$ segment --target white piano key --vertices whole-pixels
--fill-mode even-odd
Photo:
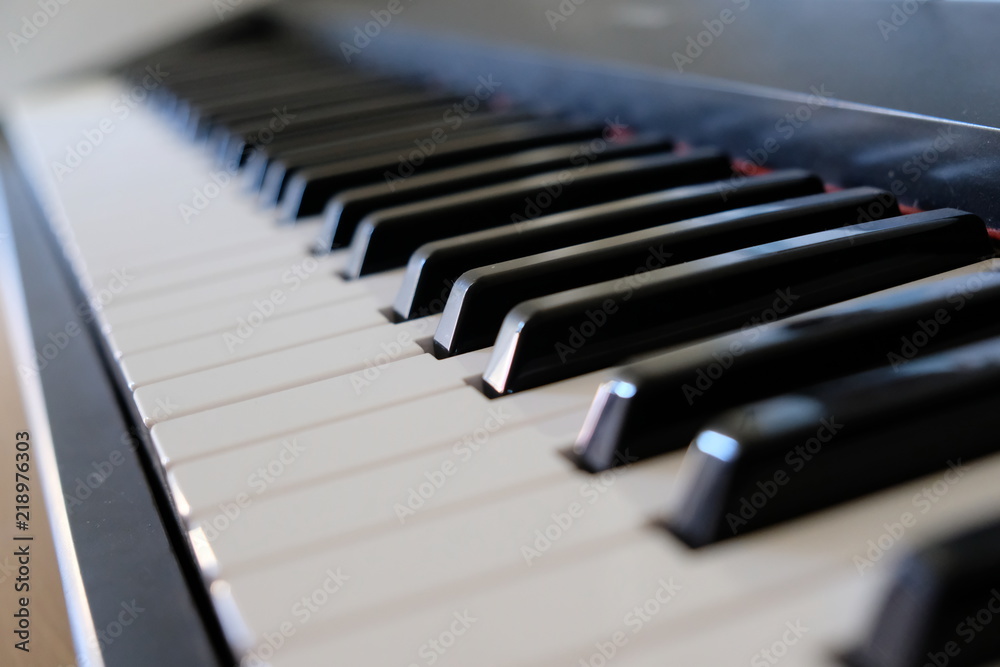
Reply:
[[[382,295],[394,287],[393,279],[380,275],[368,279],[339,284],[324,280],[308,280],[280,288],[278,293],[252,294],[204,305],[177,313],[170,313],[137,322],[122,324],[108,329],[105,334],[112,352],[119,357],[127,353],[137,353],[213,333],[221,333],[237,326],[241,318],[245,319],[251,313],[267,307],[267,300],[277,306],[269,319],[276,319],[333,303],[342,302],[375,294]]]
[[[719,609],[709,618],[686,624],[684,633],[660,634],[632,632],[633,627],[616,637],[610,636],[594,642],[588,649],[558,657],[552,656],[530,663],[530,667],[554,664],[573,664],[569,660],[582,658],[586,663],[599,663],[602,655],[619,667],[660,667],[665,664],[749,665],[753,667],[779,664],[790,667],[844,667],[839,656],[855,647],[871,619],[870,611],[877,605],[878,596],[885,590],[885,577],[860,578],[854,572],[844,574],[818,577],[813,581],[803,581],[792,590],[773,591],[748,613],[744,604]]]
[[[487,551],[497,548],[498,540],[516,535],[505,528],[514,525],[525,529],[525,540],[536,526],[525,523],[546,507],[551,512],[563,510],[574,501],[585,502],[578,489],[583,481],[572,476],[571,463],[557,453],[557,448],[567,446],[583,415],[575,413],[518,427],[494,435],[464,463],[452,451],[436,451],[412,457],[388,465],[263,498],[250,494],[239,507],[239,515],[225,522],[228,503],[193,517],[191,526],[202,526],[213,539],[210,543],[223,572],[245,571],[253,564],[276,564],[295,552],[304,556],[322,550],[331,543],[347,543],[369,533],[389,535],[394,553],[401,557],[422,542],[437,541],[434,536],[442,537],[441,546],[452,548],[461,534],[470,542],[462,551],[473,560],[480,560],[472,541]],[[432,518],[442,511],[447,516],[456,507],[465,510],[480,506],[487,509],[491,520],[474,532],[466,516],[444,520],[449,530],[426,528],[432,533],[423,541],[423,523],[438,525]],[[410,497],[423,486],[423,504]],[[267,541],[261,542],[261,527],[269,526]],[[304,506],[314,508],[308,512],[297,511]]]
[[[274,290],[289,289],[292,285],[309,280],[327,281],[333,289],[347,282],[333,274],[329,266],[331,260],[324,258],[305,258],[287,265],[246,276],[229,276],[206,283],[130,301],[113,302],[103,309],[103,314],[113,326],[129,322],[136,322],[173,313],[179,313],[199,306],[245,296],[260,298],[267,296]]]
[[[579,412],[586,408],[598,380],[589,376],[546,388],[545,392],[526,392],[491,401],[473,388],[465,386],[433,395],[417,397],[374,413],[366,413],[319,427],[298,431],[292,436],[268,440],[179,463],[171,468],[175,486],[183,495],[193,514],[205,514],[221,503],[236,500],[241,493],[261,499],[325,479],[350,475],[427,452],[438,452],[442,456],[453,454],[465,462],[496,434],[555,415]],[[365,446],[357,446],[358,434],[364,434]]]
[[[253,556],[240,554],[231,535],[244,521],[259,520],[242,514],[221,534],[206,530],[217,539],[209,542],[219,560],[221,576],[230,583],[240,606],[258,615],[244,617],[253,632],[261,633],[276,626],[316,573],[333,564],[364,585],[347,587],[314,617],[316,622],[333,622],[401,601],[433,596],[436,588],[453,588],[465,581],[481,580],[493,573],[523,570],[527,574],[544,562],[595,543],[614,543],[630,530],[637,530],[644,520],[643,512],[615,493],[612,485],[601,493],[570,470],[568,462],[548,451],[544,453],[523,438],[515,445],[514,432],[499,437],[496,449],[484,454],[481,472],[470,468],[459,471],[439,491],[452,493],[443,513],[420,507],[401,524],[385,499],[363,493],[352,502],[336,492],[329,497],[331,512],[352,521],[351,509],[376,500],[389,521],[377,532],[349,541],[345,539],[320,550],[289,544],[283,555],[273,548],[270,560],[246,562]],[[502,487],[503,480],[516,472],[519,457],[536,476],[518,484]],[[388,489],[401,503],[408,484],[416,487],[418,479],[396,480],[398,487]],[[676,462],[662,461],[657,464],[667,476]],[[484,486],[478,501],[471,493],[476,485]],[[465,484],[467,491],[455,491],[451,484]],[[538,556],[526,555],[524,549],[537,549]],[[557,538],[543,544],[545,532]],[[655,496],[646,499],[655,505]]]
[[[255,261],[253,258],[297,251],[305,257],[305,250],[314,239],[318,225],[310,223],[287,226],[274,226],[269,234],[246,239],[240,234],[235,235],[231,244],[224,247],[207,249],[178,248],[172,257],[151,259],[126,258],[127,266],[118,268],[134,268],[135,272],[144,276],[156,276],[159,280],[173,274],[182,283],[192,270],[204,266],[215,266],[217,262],[230,262],[235,265],[245,262]],[[110,275],[106,272],[92,274],[93,282],[99,282]]]
[[[173,418],[324,379],[382,366],[393,361],[423,354],[428,341],[434,332],[436,317],[395,324],[384,324],[296,346],[144,385],[139,382],[133,396],[143,415],[150,415],[146,422],[147,427],[162,420],[152,416],[151,408],[170,400],[174,406],[170,416],[162,415],[162,419]],[[188,344],[179,344],[169,348],[156,350],[147,354],[149,358],[163,359],[167,362],[176,355],[187,356]],[[351,318],[353,302],[347,302],[332,308],[305,311],[309,314],[318,312]],[[293,329],[305,335],[314,335],[315,331],[300,323],[297,318],[289,317]],[[278,331],[276,340],[282,343],[294,342],[294,338],[283,329]],[[369,300],[359,300],[360,307],[370,313],[376,311]],[[131,358],[126,356],[123,361],[131,368]],[[260,340],[256,334],[246,342]],[[385,320],[375,313],[371,318]]]
[[[498,569],[489,574],[456,581],[423,595],[400,599],[326,623],[317,609],[305,617],[288,608],[285,619],[296,631],[273,659],[274,666],[312,664],[329,654],[348,662],[365,661],[374,664],[410,664],[421,645],[446,630],[449,615],[467,610],[480,621],[439,659],[439,665],[500,664],[566,664],[566,657],[588,660],[597,642],[635,626],[634,608],[653,600],[661,579],[681,587],[668,603],[652,604],[640,632],[663,641],[690,633],[690,618],[708,622],[722,613],[735,617],[754,614],[772,598],[828,578],[851,575],[879,584],[881,574],[915,545],[964,525],[971,525],[996,511],[1000,490],[988,482],[1000,473],[1000,456],[970,465],[967,473],[923,513],[920,497],[944,477],[933,476],[799,520],[701,550],[690,550],[668,535],[649,528],[624,530],[613,538],[599,539],[541,557],[530,567]],[[252,572],[229,583],[246,619],[274,619],[270,612],[254,603]],[[288,568],[305,587],[298,589],[299,599],[310,596],[323,583],[326,570],[352,573],[332,558],[324,562],[315,554],[323,569]],[[916,517],[873,562],[871,568],[859,566],[873,542],[883,539],[907,511]],[[343,582],[343,590],[327,596],[326,605],[337,605],[337,595],[349,586],[379,588],[379,581],[358,576]],[[406,560],[404,553],[397,563],[419,577],[420,559]],[[490,520],[490,511],[469,513],[469,526]],[[621,487],[627,486],[627,475],[622,477]]]
[[[151,273],[144,270],[135,270],[136,277],[116,299],[119,303],[153,294],[194,286],[229,277],[286,268],[300,263],[308,254],[307,248],[299,243],[276,243],[281,239],[275,239],[273,243],[250,252],[235,254],[215,253],[210,261],[185,266],[182,271]],[[342,267],[334,261],[342,257],[341,253],[331,257],[331,261],[326,270],[337,273]]]
[[[258,311],[259,318],[245,318],[225,332],[212,334],[148,351],[123,356],[119,361],[126,380],[132,388],[245,359],[322,338],[379,326],[386,323],[386,318],[378,310],[380,302],[369,298],[359,298],[302,311],[282,318],[269,319]]]
[[[482,372],[489,352],[479,352],[440,361],[427,354],[421,355],[387,365],[371,380],[350,375],[326,380],[159,423],[151,429],[151,435],[163,463],[176,462],[249,443],[273,438],[369,411],[375,411],[420,395],[429,395],[464,386],[466,378]]]

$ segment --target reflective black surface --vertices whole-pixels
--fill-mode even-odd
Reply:
[[[892,582],[866,645],[852,657],[852,664],[861,667],[923,667],[928,664],[964,667],[993,664],[1000,659],[1000,634],[992,625],[1000,614],[1000,521],[993,521],[931,544],[906,558],[897,566]],[[959,481],[961,469],[947,472],[950,481]]]
[[[982,220],[963,212],[947,209],[856,225],[761,245],[642,274],[642,278],[618,279],[523,302],[507,314],[483,379],[489,393],[501,394],[526,389],[612,365],[632,355],[723,332],[770,318],[779,318],[960,266],[993,254]]]
[[[683,155],[669,153],[589,163],[573,169],[556,171],[376,212],[362,221],[352,240],[346,275],[352,278],[405,265],[410,255],[425,243],[469,232],[525,222],[547,213],[556,213],[662,189],[669,186],[715,180],[730,174],[729,162],[725,156],[711,149],[699,149]]]
[[[711,421],[697,434],[685,457],[686,478],[678,480],[686,491],[669,525],[673,532],[695,547],[732,537],[839,503],[934,471],[954,469],[980,456],[999,451],[1000,412],[995,409],[1000,393],[1000,339],[995,338],[915,360],[901,368],[879,368],[734,409]]]
[[[590,470],[604,470],[616,464],[627,450],[630,461],[686,447],[697,432],[712,416],[732,407],[882,364],[899,369],[916,357],[979,338],[1000,335],[1000,274],[976,272],[891,293],[867,296],[764,327],[755,327],[679,351],[641,360],[616,370],[612,380],[600,388],[587,422],[593,425],[582,434],[575,448],[582,466]]]
[[[447,303],[435,335],[436,353],[443,357],[489,346],[493,342],[507,312],[521,301],[620,277],[640,284],[647,271],[776,240],[852,224],[857,220],[857,210],[885,200],[881,213],[887,217],[899,213],[890,194],[869,188],[803,197],[794,197],[822,189],[813,177],[779,173],[759,179],[751,179],[716,200],[720,190],[718,184],[663,193],[659,201],[618,201],[628,225],[603,210],[588,220],[580,216],[580,232],[573,228],[562,233],[571,240],[587,240],[586,234],[606,222],[605,232],[615,232],[673,218],[683,221],[485,266],[504,257],[479,258],[480,267],[463,274]],[[528,235],[529,242],[538,237],[550,247],[559,248],[564,244],[555,243],[558,223],[530,230],[540,234]],[[520,234],[511,233],[506,247],[494,239],[485,254],[520,246]],[[731,206],[741,208],[684,221],[688,215]],[[782,191],[791,198],[771,204],[752,205],[764,200],[781,198]]]
[[[561,169],[568,169],[611,159],[667,151],[672,148],[672,141],[656,135],[617,140],[613,137],[614,128],[606,128],[602,135],[586,141],[541,148],[470,163],[449,169],[441,169],[388,182],[376,183],[352,189],[340,194],[329,203],[326,210],[323,233],[317,244],[319,250],[327,250],[349,244],[358,224],[365,216],[378,210],[521,178],[531,175]]]

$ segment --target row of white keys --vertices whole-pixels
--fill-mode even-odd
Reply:
[[[230,329],[131,355],[126,354],[119,360],[128,384],[132,388],[218,366],[316,340],[386,324],[387,318],[379,311],[386,301],[373,297],[362,297],[327,304],[272,319],[261,313],[259,307],[244,314],[242,322],[234,322]]]
[[[379,410],[412,399],[466,386],[466,379],[481,371],[487,360],[487,352],[464,355],[441,361],[428,354],[400,360],[382,367],[376,380],[360,386],[357,378],[351,375],[340,376],[158,423],[150,431],[162,461],[178,463],[187,459],[238,447],[244,444],[277,436],[288,437],[301,430],[365,412]]]
[[[381,372],[377,369],[393,361],[424,354],[439,317],[431,317],[398,324],[386,324],[330,337],[328,325],[319,328],[328,337],[309,343],[304,343],[251,358],[229,364],[207,368],[170,379],[145,384],[138,382],[133,397],[145,424],[150,427],[161,421],[256,397],[329,378],[360,372],[358,384],[367,382],[365,373],[374,378]],[[357,304],[371,308],[370,300],[361,299],[341,304],[332,312],[338,317],[349,315]],[[372,310],[365,310],[355,321],[373,321]],[[274,342],[287,344],[293,337],[280,338]],[[164,404],[171,406],[169,414],[162,413]],[[164,349],[175,350],[184,346],[177,344]],[[287,322],[295,323],[296,318],[288,318]],[[168,373],[171,367],[167,366],[162,369]],[[128,358],[130,369],[135,367]]]
[[[391,503],[452,459],[454,436],[435,423],[454,419],[444,396],[482,418],[483,409],[517,397],[491,402],[462,381],[476,369],[475,361],[438,362],[410,347],[358,393],[349,376],[351,349],[364,335],[347,334],[320,347],[269,353],[261,342],[248,360],[234,363],[222,357],[202,358],[207,370],[173,384],[180,396],[202,379],[212,378],[224,401],[244,398],[237,385],[276,367],[275,360],[294,361],[283,377],[248,388],[255,400],[166,421],[153,431],[161,450],[180,452],[170,472],[178,489],[190,497],[192,522],[219,517],[211,507],[228,504],[229,493],[250,481],[249,462],[280,460],[280,445],[289,437],[310,442],[303,458],[292,463],[223,530],[211,542],[243,613],[258,634],[272,624],[297,620],[285,598],[296,585],[308,595],[326,574],[318,566],[340,558],[358,573],[297,634],[274,659],[276,665],[324,650],[342,651],[372,643],[358,659],[367,663],[394,650],[377,642],[382,619],[407,627],[433,621],[436,600],[471,601],[493,614],[496,624],[474,624],[466,637],[474,640],[479,626],[488,630],[464,655],[462,639],[440,664],[538,663],[536,649],[557,656],[588,658],[593,647],[578,653],[579,638],[591,628],[595,643],[623,623],[605,623],[614,601],[622,601],[668,561],[705,593],[689,606],[671,604],[633,644],[637,661],[683,654],[684,641],[704,663],[706,640],[671,624],[688,611],[744,608],[753,614],[752,593],[790,588],[786,582],[823,581],[817,590],[842,592],[817,574],[836,572],[834,556],[843,555],[781,528],[738,542],[744,545],[779,534],[781,550],[768,543],[765,558],[721,546],[710,551],[686,552],[669,538],[642,525],[651,509],[662,505],[679,454],[622,471],[589,512],[530,568],[528,587],[519,572],[524,554],[509,547],[528,544],[532,528],[543,529],[580,494],[581,483],[595,480],[573,469],[556,451],[571,440],[593,388],[589,383],[558,407],[541,404],[558,391],[551,388],[519,395],[526,413],[497,435],[404,524],[399,524]],[[109,306],[108,312],[155,299],[163,288],[187,283],[182,272],[166,268],[169,259],[196,256],[195,249],[158,247],[167,234],[106,246],[77,234],[93,276],[107,275],[125,253],[156,269],[135,281],[136,292]],[[214,284],[230,275],[289,256],[266,253],[211,270],[203,249],[231,249],[234,240],[212,230],[199,250],[207,261],[187,265]],[[161,311],[119,324],[122,332],[200,310],[181,298],[179,309],[168,318]],[[226,429],[265,409],[278,411],[277,425],[265,425],[263,415],[256,418],[257,431],[239,428],[231,438]],[[342,357],[320,370],[308,368],[308,353],[323,349]],[[89,218],[79,218],[92,234],[119,231]],[[290,565],[271,562],[299,545],[305,547]],[[219,422],[202,440],[184,429]],[[212,407],[209,390],[193,401],[191,410]],[[229,303],[234,292],[220,288],[211,304]],[[469,549],[456,554],[443,549],[473,538]],[[171,391],[150,395],[150,405],[169,401]],[[649,641],[649,636],[675,638],[666,648]],[[864,524],[852,517],[845,525],[856,535]],[[561,619],[557,633],[550,630],[550,613]],[[372,586],[350,594],[352,580]],[[761,625],[740,622],[759,638]],[[400,664],[418,661],[417,646]],[[389,436],[373,423],[391,422]],[[517,636],[523,647],[500,646]],[[409,377],[423,373],[426,388]],[[261,239],[283,236],[268,228]],[[375,338],[395,328],[381,324]],[[815,597],[802,595],[803,604],[816,605]],[[972,498],[969,507],[980,507],[982,498]],[[719,655],[738,655],[727,646]],[[531,646],[531,658],[517,651]],[[264,395],[308,382],[313,384]]]
[[[585,664],[600,643],[620,631],[631,632],[636,608],[650,604],[641,632],[630,647],[637,655],[633,663],[623,650],[620,664],[690,664],[673,658],[672,648],[693,650],[703,664],[734,664],[729,660],[713,661],[712,655],[742,654],[744,647],[715,646],[726,625],[713,635],[712,620],[751,618],[770,608],[772,601],[810,589],[830,591],[845,576],[863,577],[861,585],[844,588],[847,598],[829,614],[848,607],[855,615],[868,613],[872,596],[880,591],[891,564],[915,545],[964,525],[974,525],[997,507],[1000,492],[991,481],[1000,471],[1000,456],[977,463],[923,514],[914,499],[941,478],[934,475],[828,511],[706,549],[690,550],[659,529],[635,526],[628,516],[610,516],[624,531],[556,551],[559,542],[572,540],[573,526],[529,567],[524,562],[477,577],[445,583],[421,596],[399,599],[346,618],[323,610],[336,607],[349,588],[383,590],[377,578],[358,576],[341,581],[342,589],[315,597],[330,573],[351,576],[352,572],[332,558],[313,557],[309,570],[301,560],[286,564],[282,585],[295,590],[261,597],[254,593],[263,582],[251,572],[230,580],[231,594],[250,623],[270,622],[270,632],[280,631],[282,622],[294,631],[271,661],[275,667],[321,663],[325,655],[358,664],[419,664],[419,649],[449,631],[455,614],[468,613],[477,620],[438,657],[438,665],[502,664],[510,665]],[[907,511],[918,518],[869,569],[859,574],[858,558],[866,558],[870,540],[878,540]],[[381,573],[404,567],[414,579],[420,577],[423,569],[440,567],[418,557],[381,555]],[[847,646],[828,646],[826,641],[843,636],[834,620],[831,632],[817,632],[803,644],[814,644],[810,657],[826,656]],[[468,515],[467,529],[492,521],[493,507]],[[541,507],[534,524],[543,529],[554,522]],[[521,557],[519,544],[506,544],[512,563]],[[760,625],[742,638],[761,642]],[[274,610],[272,596],[295,601]],[[630,470],[612,488],[626,489]],[[678,586],[673,595],[661,591],[664,583]],[[256,635],[258,649],[267,642],[263,635]],[[812,604],[811,594],[801,596],[802,604]],[[452,565],[462,562],[462,553],[454,555]],[[448,556],[444,550],[434,552],[435,559]],[[709,629],[698,637],[699,622]],[[584,530],[586,513],[580,519],[579,530]],[[819,627],[827,620],[814,614]],[[309,600],[325,599],[321,606]],[[522,508],[529,518],[531,507]]]
[[[494,402],[484,401],[480,393],[468,386],[461,386],[396,404],[382,411],[370,411],[297,431],[293,435],[271,437],[213,453],[186,459],[169,465],[175,488],[183,488],[184,504],[197,521],[216,512],[221,504],[237,501],[241,495],[251,495],[255,502],[280,497],[327,480],[344,478],[426,455],[441,457],[443,467],[451,457],[463,468],[488,444],[495,444],[497,436],[555,416],[579,412],[582,406],[579,396],[590,387],[581,379],[575,387],[563,387],[559,393],[548,392],[542,401],[528,394],[513,395]],[[427,507],[433,506],[450,493],[450,489],[427,501]],[[359,433],[364,439],[363,447],[358,444]]]
[[[140,274],[143,263],[184,257],[276,235],[271,216],[260,213],[232,187],[223,189],[198,215],[185,222],[180,208],[211,180],[212,166],[198,156],[197,148],[184,143],[147,109],[136,108],[124,119],[116,118],[112,109],[116,97],[121,95],[121,85],[111,79],[95,79],[63,92],[62,96],[20,108],[14,119],[18,129],[14,142],[34,181],[47,191],[42,198],[55,206],[55,219],[72,221],[71,234],[78,266],[86,265],[86,273],[100,285],[99,278],[116,270],[135,270]],[[69,163],[70,150],[89,143],[93,147],[65,172],[56,174],[57,164]],[[93,132],[105,120],[114,125],[111,133]],[[96,146],[86,136],[102,136]]]
[[[330,281],[319,279],[326,276],[313,275],[300,279],[291,269],[287,275],[288,281],[267,292],[254,292],[213,302],[174,313],[164,314],[129,324],[121,324],[105,334],[117,358],[129,353],[137,353],[214,333],[220,333],[232,328],[252,313],[270,309],[266,301],[275,307],[267,320],[280,318],[331,303],[364,297],[370,295],[369,284],[385,285],[385,278],[373,275],[374,280],[355,281],[338,289],[331,290]]]

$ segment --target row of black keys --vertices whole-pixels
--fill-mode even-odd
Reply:
[[[166,54],[176,73],[157,94],[159,105],[194,138],[205,139],[222,162],[241,167],[258,197],[291,219],[326,211],[321,251],[350,245],[348,278],[408,266],[394,309],[397,321],[444,311],[433,345],[439,357],[496,345],[483,388],[499,396],[621,363],[631,356],[739,329],[744,331],[627,364],[601,388],[575,452],[581,465],[596,471],[688,446],[699,474],[670,528],[689,543],[699,547],[943,468],[947,461],[967,460],[996,451],[992,402],[1000,398],[1000,327],[991,316],[1000,297],[1000,274],[972,274],[886,295],[864,295],[991,257],[993,249],[980,219],[955,209],[901,216],[892,195],[866,187],[826,194],[819,179],[794,169],[748,178],[733,173],[726,157],[712,149],[673,153],[668,139],[514,110],[455,109],[463,98],[396,79],[348,71],[286,43],[252,43],[213,48],[210,59],[199,49]],[[997,527],[935,548],[962,551],[962,568],[933,576],[974,597],[997,558]],[[734,526],[725,517],[740,515],[740,502],[787,469],[787,453],[826,428],[821,465],[803,467],[782,484],[780,496]],[[864,659],[873,664],[918,664],[898,659],[914,646],[882,647],[899,628],[878,630]],[[947,605],[928,600],[926,614],[947,617],[967,599],[960,595]],[[981,568],[967,568],[970,543],[980,556]],[[787,322],[762,323],[813,310]]]

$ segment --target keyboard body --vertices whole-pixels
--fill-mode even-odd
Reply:
[[[307,252],[319,221],[308,220],[294,227],[252,203],[199,149],[141,103],[125,112],[120,79],[103,73],[79,78],[24,97],[7,120],[6,191],[26,307],[21,326],[33,336],[23,381],[37,387],[35,418],[46,423],[59,462],[67,529],[77,552],[63,575],[77,592],[74,631],[85,664],[839,664],[842,653],[858,645],[894,572],[892,568],[912,547],[996,515],[1000,497],[993,484],[1000,458],[978,461],[930,505],[916,499],[940,483],[940,474],[903,485],[712,548],[692,551],[653,522],[670,507],[683,454],[678,452],[596,476],[575,467],[566,456],[606,370],[490,401],[469,380],[484,372],[489,351],[440,360],[406,342],[428,339],[436,320],[391,325],[384,316],[401,279],[400,269],[351,282],[340,280],[345,252],[315,258]],[[513,102],[659,131],[693,146],[714,146],[745,163],[768,169],[805,168],[838,187],[882,187],[908,206],[962,208],[1000,229],[1000,119],[969,62],[992,62],[994,12],[977,4],[925,5],[886,38],[878,22],[893,20],[891,4],[400,3],[403,9],[366,42],[356,31],[379,18],[379,3],[286,3],[272,14],[301,35],[314,35],[336,58],[355,48],[357,61],[398,75],[430,75],[456,92],[474,91],[485,79]],[[186,376],[234,361],[184,332],[189,313],[233,324],[228,352],[240,359],[231,374]],[[969,31],[964,47],[940,46],[940,72],[903,63],[927,63],[926,39],[942,21]],[[281,313],[272,322],[256,300],[268,285],[304,294],[298,312]],[[318,355],[334,370],[284,376],[252,361],[275,353],[302,370]],[[129,629],[115,629],[122,608],[140,608]],[[919,519],[897,539],[894,526],[907,511]],[[684,50],[706,29],[713,38],[700,52]],[[87,475],[110,462],[113,471],[87,484]],[[711,34],[716,17],[734,17],[721,34]],[[176,345],[176,358],[155,354],[156,347]],[[79,155],[81,142],[93,144],[93,155]]]

